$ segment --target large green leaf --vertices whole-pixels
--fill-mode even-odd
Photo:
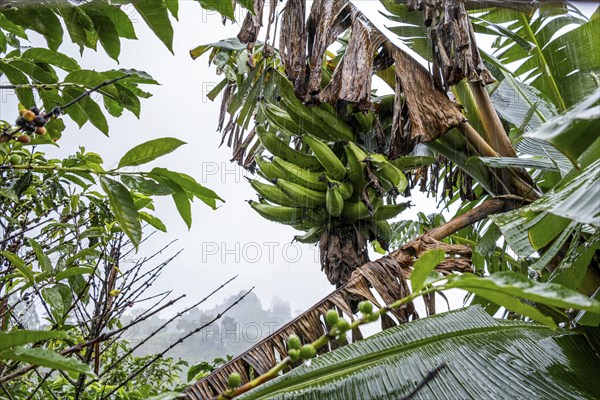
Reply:
[[[121,46],[118,30],[113,22],[106,14],[99,12],[94,8],[88,8],[88,15],[92,21],[100,42],[108,55],[117,62],[120,54]]]
[[[51,350],[41,348],[37,348],[15,347],[17,348],[5,350],[0,353],[0,359],[5,359],[18,361],[49,368],[82,373],[92,376],[96,376],[95,375],[89,366],[73,358],[67,358]]]
[[[0,351],[14,347],[37,342],[55,339],[67,339],[70,337],[63,331],[44,331],[22,330],[17,330],[9,333],[0,332]]]
[[[527,136],[549,142],[569,158],[575,164],[582,153],[596,140],[600,137],[600,89],[598,89],[587,98],[567,112],[550,120],[533,132],[527,134]]]
[[[163,232],[167,232],[167,229],[163,222],[158,218],[148,213],[141,211],[139,213],[141,219],[149,224],[153,227]]]
[[[26,265],[25,261],[17,255],[11,252],[7,251],[0,251],[0,256],[5,258],[25,277],[31,282],[33,282],[35,278],[30,266]]]
[[[30,59],[36,62],[51,64],[69,72],[76,70],[80,68],[78,64],[74,59],[63,54],[62,53],[42,48],[31,48],[23,53],[21,57]]]
[[[562,176],[566,175],[573,167],[571,161],[553,146],[545,141],[526,136],[519,140],[516,144],[516,148],[520,153],[536,157],[542,159],[550,159],[559,169]]]
[[[437,265],[444,260],[445,254],[443,250],[439,249],[434,249],[421,254],[419,258],[415,263],[410,277],[412,290],[414,292],[421,290],[425,284],[427,278]]]
[[[170,153],[185,143],[185,142],[175,138],[166,137],[166,138],[155,139],[139,145],[129,150],[121,159],[118,166],[119,168],[127,166],[135,166],[147,163],[156,159],[157,158]]]
[[[11,84],[16,85],[25,85],[25,87],[21,87],[15,90],[18,99],[20,103],[27,107],[31,107],[35,105],[35,101],[33,93],[31,88],[26,86],[30,84],[30,83],[26,75],[18,69],[6,62],[0,59],[0,72],[2,72]]]
[[[232,0],[198,0],[203,9],[209,10],[213,10],[218,12],[224,16],[232,20],[235,20],[234,10],[234,6]]]
[[[40,267],[43,272],[50,272],[52,269],[52,264],[49,258],[44,252],[41,245],[33,239],[28,239],[29,244],[35,252]]]
[[[190,201],[186,193],[182,187],[173,182],[170,182],[169,185],[174,190],[172,196],[177,209],[180,215],[186,224],[189,230],[192,224],[192,219],[191,206]]]
[[[240,42],[240,41],[237,37],[235,38],[226,39],[218,42],[212,43],[207,44],[198,46],[190,51],[190,54],[193,59],[197,59],[208,51],[215,48],[235,51],[239,51],[246,48],[246,44]]]
[[[566,218],[582,223],[596,226],[600,226],[600,212],[597,195],[600,191],[600,159],[597,160],[582,170],[580,174],[576,176],[571,180],[567,179],[555,189],[546,194],[528,206],[523,207],[506,214],[526,216],[533,215],[530,213],[548,212],[561,217]]]
[[[147,179],[139,176],[131,175],[123,175],[121,178],[122,183],[131,189],[140,193],[147,196],[163,196],[170,195],[174,192],[169,186],[165,184],[151,179]]]
[[[473,21],[480,26],[485,26],[496,31],[498,35],[493,45],[496,49],[496,55],[503,64],[520,63],[514,75],[527,80],[545,96],[552,101],[559,111],[565,110],[589,94],[597,87],[594,76],[600,68],[600,59],[592,44],[599,39],[598,20],[586,21],[573,7],[565,2],[548,2],[547,4],[541,3],[538,11],[533,13],[519,12],[504,12],[503,8],[496,13],[493,9]],[[502,20],[493,20],[503,12]],[[570,30],[566,29],[574,26],[577,28]]]
[[[576,247],[572,245],[567,254],[557,268],[553,272],[549,279],[550,282],[558,283],[575,290],[580,290],[584,283],[585,274],[592,259],[600,247],[600,230],[585,242]]]
[[[173,28],[170,21],[168,8],[162,0],[135,0],[133,3],[136,9],[151,29],[156,35],[165,45],[173,54]]]
[[[593,300],[582,294],[558,284],[539,282],[532,280],[521,274],[508,271],[494,273],[489,276],[481,277],[472,274],[454,275],[449,278],[446,288],[461,288],[489,300],[510,310],[550,326],[554,328],[555,325],[551,318],[545,316],[538,310],[520,300],[521,299],[558,308],[567,309],[573,308],[588,311],[595,313],[600,313],[600,302]]]
[[[156,177],[176,184],[190,194],[199,199],[214,209],[216,208],[216,200],[224,201],[213,191],[203,186],[190,176],[185,174],[176,172],[163,168],[154,168],[151,172],[151,177]]]
[[[478,157],[484,164],[494,168],[514,168],[518,167],[523,168],[529,168],[545,170],[558,170],[558,167],[549,159],[518,158],[514,157]]]
[[[509,73],[502,71],[503,78],[499,85],[494,87],[490,97],[496,111],[503,119],[509,122],[521,130],[527,132],[538,128],[542,123],[556,115],[556,109],[538,90],[531,86],[523,83],[516,79]]]
[[[398,399],[411,393],[428,374],[443,365],[438,375],[414,395],[411,399],[508,399],[525,398],[548,399],[588,399],[600,396],[600,387],[595,383],[600,370],[600,358],[584,334],[565,330],[554,331],[538,324],[495,320],[478,307],[471,307],[426,318],[391,328],[364,340],[356,342],[319,357],[245,394],[239,399],[285,399],[289,400],[388,399]]]
[[[141,240],[142,232],[139,215],[129,190],[121,183],[106,177],[101,177],[100,182],[103,189],[108,196],[110,203],[111,209],[115,215],[115,217],[122,229],[136,247],[138,246]]]

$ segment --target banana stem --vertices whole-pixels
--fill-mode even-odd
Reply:
[[[485,88],[481,82],[477,81],[468,83],[481,115],[481,120],[486,141],[496,152],[505,157],[516,157],[516,153],[502,124]]]

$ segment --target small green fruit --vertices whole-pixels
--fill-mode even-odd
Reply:
[[[368,322],[374,322],[378,320],[379,319],[379,315],[377,314],[369,314],[366,319],[367,319]]]
[[[9,163],[12,165],[16,165],[20,164],[22,160],[21,156],[17,154],[13,154],[9,159]]]
[[[241,384],[241,377],[239,373],[234,372],[229,375],[227,383],[230,389],[234,389],[240,386]]]
[[[337,311],[333,309],[331,309],[326,313],[326,317],[325,318],[328,326],[335,326],[337,323],[339,319],[339,316]]]
[[[358,310],[362,313],[366,315],[371,314],[373,311],[373,306],[371,302],[367,301],[361,301],[358,306]]]
[[[300,339],[297,335],[293,334],[288,337],[288,349],[300,349],[302,345]]]
[[[336,327],[339,330],[337,331],[343,332],[347,331],[349,329],[350,325],[348,321],[344,319],[341,319],[337,322]]]
[[[314,358],[316,354],[316,350],[314,346],[311,344],[307,344],[301,347],[300,354],[302,358],[302,359],[306,360]]]
[[[287,352],[290,357],[292,361],[297,361],[301,356],[301,351],[298,349],[291,349]]]

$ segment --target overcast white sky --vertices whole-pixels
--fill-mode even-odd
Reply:
[[[310,246],[290,243],[296,231],[291,228],[266,221],[251,210],[245,200],[256,198],[254,192],[244,179],[242,171],[229,162],[231,151],[227,147],[218,148],[221,136],[216,131],[219,102],[212,103],[204,97],[220,79],[207,64],[207,56],[195,61],[189,57],[188,51],[195,46],[235,36],[239,30],[238,24],[223,26],[217,14],[203,11],[195,1],[181,1],[179,22],[175,22],[174,57],[148,29],[131,6],[128,11],[134,20],[139,41],[122,41],[122,52],[119,66],[100,49],[98,53],[86,50],[80,62],[83,68],[102,70],[114,68],[137,68],[149,73],[163,85],[145,88],[155,94],[152,98],[142,101],[142,115],[140,121],[129,114],[109,121],[111,131],[109,139],[89,124],[80,129],[70,122],[58,149],[46,148],[46,152],[55,158],[71,154],[81,145],[102,155],[108,165],[115,164],[127,149],[151,139],[168,136],[180,138],[189,144],[145,168],[160,166],[190,174],[205,185],[217,191],[227,202],[215,212],[198,202],[193,208],[193,227],[189,232],[180,219],[170,197],[158,202],[156,214],[165,222],[169,230],[167,234],[157,233],[140,251],[139,256],[151,254],[152,250],[174,239],[179,240],[175,247],[185,250],[167,269],[153,291],[173,289],[176,295],[187,293],[186,304],[192,304],[233,275],[240,274],[239,278],[205,306],[209,309],[224,298],[253,286],[264,306],[268,306],[274,295],[290,303],[293,311],[306,309],[334,289],[320,270],[316,248]],[[357,1],[357,5],[382,28],[386,20],[377,13],[384,8],[378,1]],[[16,98],[4,92],[5,97],[0,104],[0,115],[7,120],[16,112]],[[67,40],[60,51],[78,59],[78,49]],[[434,212],[432,201],[420,209],[428,213]],[[35,40],[34,45],[45,46],[43,42]],[[415,214],[417,210],[412,210],[402,218]],[[458,304],[461,296],[453,296]]]

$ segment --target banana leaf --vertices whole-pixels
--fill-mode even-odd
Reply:
[[[239,399],[399,399],[410,395],[410,399],[513,399],[517,398],[540,399],[587,399],[600,397],[600,387],[596,383],[600,370],[600,358],[595,348],[597,333],[588,335],[572,330],[553,330],[537,324],[493,319],[478,306],[474,306],[426,318],[386,330],[369,338],[341,348],[317,358],[249,392]]]

